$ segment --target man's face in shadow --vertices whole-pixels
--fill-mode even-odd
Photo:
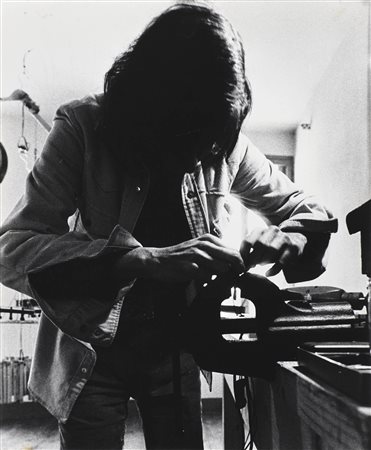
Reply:
[[[175,175],[182,175],[193,172],[196,168],[197,164],[201,162],[206,164],[214,158],[220,157],[231,151],[237,140],[240,129],[238,114],[227,112],[223,109],[211,105],[186,102],[173,108],[157,117],[152,133],[152,144],[154,148],[158,165]]]

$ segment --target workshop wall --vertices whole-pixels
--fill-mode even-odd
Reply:
[[[350,236],[346,228],[345,218],[347,213],[368,200],[371,196],[370,171],[371,151],[368,133],[370,115],[368,66],[369,62],[368,45],[368,16],[366,7],[359,10],[359,15],[334,57],[332,63],[318,85],[303,120],[303,127],[299,126],[297,133],[297,141],[295,175],[297,181],[307,190],[321,197],[339,219],[339,231],[334,237],[330,248],[328,270],[317,282],[322,285],[327,284],[340,287],[346,290],[366,291],[366,277],[361,272],[360,235]]]
[[[289,129],[250,129],[247,121],[247,125],[243,127],[243,131],[249,138],[264,154],[278,156],[295,156],[295,130]]]

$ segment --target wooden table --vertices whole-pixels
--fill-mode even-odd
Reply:
[[[277,364],[277,372],[274,381],[270,382],[258,379],[251,379],[253,398],[252,402],[254,426],[252,430],[254,434],[254,442],[258,450],[301,450],[371,450],[371,407],[360,406],[355,402],[330,386],[311,377],[295,362],[282,362]],[[225,450],[243,449],[244,438],[247,434],[249,429],[249,419],[246,406],[239,415],[233,401],[233,383],[232,376],[224,375],[224,384],[223,421],[224,425],[224,446]]]

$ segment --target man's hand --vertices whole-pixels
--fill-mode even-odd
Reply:
[[[278,274],[285,265],[295,263],[296,260],[303,252],[308,239],[303,234],[294,232],[284,232],[275,226],[271,226],[263,230],[254,230],[241,244],[240,252],[245,263],[247,269],[255,266],[258,264],[263,264],[276,263],[267,271],[266,276],[272,276]]]
[[[200,237],[183,242],[173,246],[161,248],[143,247],[139,247],[129,252],[118,260],[114,268],[115,277],[122,280],[136,277],[157,279],[162,281],[173,282],[181,282],[193,280],[208,281],[212,275],[216,275],[231,271],[239,274],[245,270],[244,264],[239,251],[225,246],[219,238],[210,234],[206,234]]]

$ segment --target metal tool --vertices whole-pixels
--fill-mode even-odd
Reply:
[[[201,368],[224,373],[269,377],[275,361],[291,359],[295,359],[297,346],[306,342],[367,340],[367,317],[362,312],[368,300],[359,293],[346,293],[340,290],[330,290],[328,295],[306,295],[294,290],[281,290],[273,283],[264,277],[248,273],[244,273],[238,277],[227,275],[215,279],[204,285],[190,307],[184,318],[184,329],[185,343],[194,356]],[[239,317],[234,319],[221,319],[220,314],[220,304],[229,296],[231,287],[240,287],[241,296],[252,301],[256,309],[256,319]],[[225,339],[225,335],[233,333],[254,333],[257,337],[250,341]]]

